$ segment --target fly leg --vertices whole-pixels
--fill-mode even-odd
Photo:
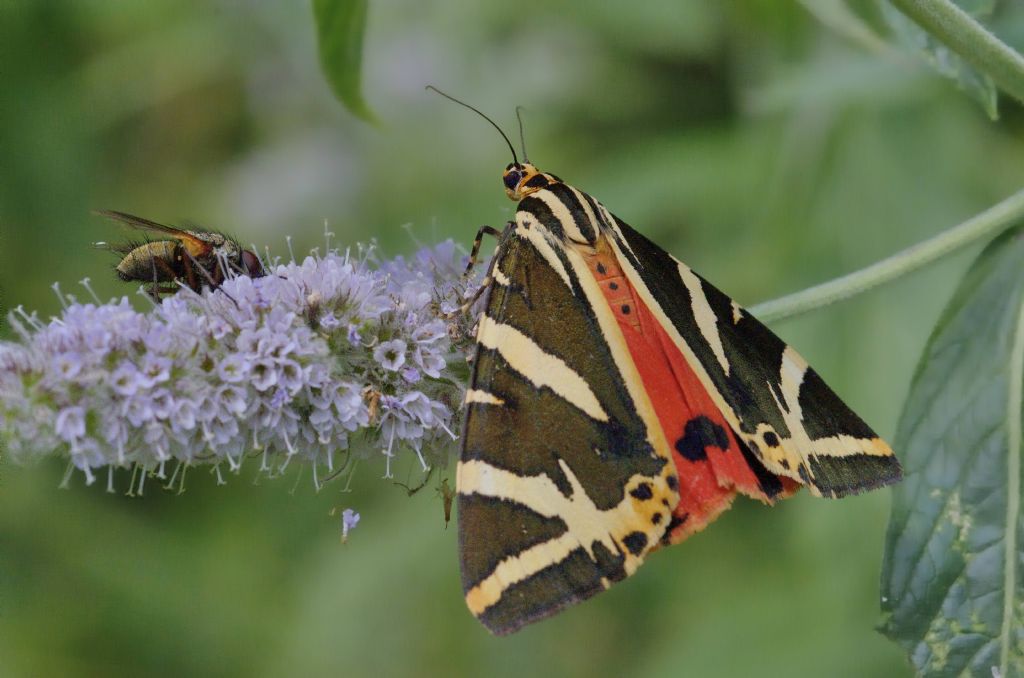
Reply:
[[[168,295],[172,294],[177,290],[172,286],[160,286],[160,276],[161,272],[165,276],[165,280],[169,280],[173,281],[177,277],[173,269],[165,260],[154,256],[150,258],[153,276],[152,285],[148,292],[149,296],[158,304],[162,295]]]

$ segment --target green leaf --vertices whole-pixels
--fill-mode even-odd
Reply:
[[[1015,228],[1000,236],[983,251],[964,278],[933,333],[919,365],[897,433],[895,446],[906,471],[904,483],[895,488],[882,577],[882,606],[887,618],[882,631],[905,648],[919,673],[931,676],[961,675],[982,676],[1024,676],[1024,572],[1021,568],[1024,524],[1021,514],[1022,395],[1024,374],[1024,228]]]
[[[882,12],[897,41],[912,49],[919,51],[936,71],[942,75],[953,80],[980,103],[991,119],[998,118],[998,91],[992,78],[971,65],[934,35],[925,30],[909,17],[885,0],[882,4]],[[991,17],[996,7],[996,0],[954,0],[954,4],[973,18],[980,21]]]
[[[363,98],[361,84],[361,71],[363,39],[367,20],[368,0],[313,0],[313,8],[317,29],[319,52],[322,69],[335,94],[350,112],[371,123],[375,118]]]

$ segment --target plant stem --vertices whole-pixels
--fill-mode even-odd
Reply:
[[[1001,41],[983,26],[949,0],[890,0],[893,5],[931,35],[973,66],[990,77],[1001,90],[1024,102],[1024,56]]]
[[[857,271],[807,289],[753,306],[748,310],[764,323],[794,316],[851,297],[888,282],[933,262],[981,238],[994,236],[1024,216],[1024,188],[1016,193],[979,214],[931,238]]]

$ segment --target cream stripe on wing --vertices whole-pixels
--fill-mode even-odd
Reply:
[[[551,211],[553,215],[560,223],[566,238],[579,243],[588,243],[588,239],[584,236],[566,205],[552,192],[548,190],[542,190],[534,194],[534,197],[544,203]]]
[[[492,275],[494,281],[498,284],[506,287],[510,286],[511,283],[509,279],[499,267],[495,265]]]
[[[842,457],[858,454],[883,455],[891,454],[890,447],[879,439],[866,440],[845,434],[840,434],[812,439],[808,436],[804,422],[804,416],[800,399],[800,393],[809,365],[792,347],[787,345],[782,356],[779,385],[783,401],[779,401],[774,389],[769,389],[791,434],[788,441],[795,445],[806,455],[815,454]]]
[[[559,258],[554,248],[544,235],[551,233],[528,212],[521,211],[516,213],[516,221],[517,225],[515,231],[516,235],[530,242],[542,257],[559,276],[571,291],[573,287],[569,275],[563,263]]]
[[[483,404],[504,405],[505,401],[489,392],[477,389],[470,389],[465,392],[464,404],[476,403]]]
[[[717,326],[718,319],[711,307],[703,290],[701,280],[684,264],[678,262],[678,273],[691,298],[691,308],[698,327],[726,375],[730,374],[730,365],[726,357],[721,337]]]
[[[499,323],[485,315],[480,318],[477,340],[480,345],[496,350],[509,364],[511,368],[525,377],[537,388],[546,387],[597,421],[608,422],[608,416],[585,380],[561,359],[546,352],[529,337],[514,327]]]

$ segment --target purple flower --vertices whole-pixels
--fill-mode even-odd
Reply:
[[[350,344],[354,346],[358,345],[361,341],[361,336],[357,329],[355,325],[350,324],[347,329],[347,338]]]
[[[375,349],[373,353],[373,358],[385,369],[391,371],[397,371],[405,364],[406,358],[406,342],[399,339],[380,343]]]
[[[85,418],[85,410],[81,407],[74,406],[65,408],[58,412],[56,417],[55,426],[56,433],[64,440],[70,442],[75,441],[84,436],[86,431]]]
[[[336,252],[271,267],[270,275],[254,280],[241,276],[226,281],[219,290],[197,294],[185,290],[140,313],[124,297],[103,305],[70,302],[60,316],[47,323],[19,309],[9,319],[20,340],[0,343],[0,444],[12,460],[24,462],[50,455],[63,455],[91,481],[98,467],[137,468],[162,474],[167,461],[238,470],[247,457],[258,457],[261,470],[275,475],[292,463],[309,465],[315,482],[319,470],[351,469],[350,456],[383,459],[386,476],[395,455],[414,454],[424,468],[447,455],[459,413],[445,404],[461,401],[458,362],[469,345],[452,345],[446,320],[437,309],[455,307],[466,290],[454,245],[449,242],[405,258],[378,262],[371,249],[356,254]],[[354,528],[360,516],[351,511],[342,533]]]
[[[342,542],[346,542],[349,534],[358,524],[361,518],[360,514],[347,507],[342,513]]]
[[[110,377],[110,384],[112,389],[118,394],[124,396],[130,396],[137,392],[142,385],[142,380],[138,370],[134,365],[127,361],[123,361],[113,372]]]

